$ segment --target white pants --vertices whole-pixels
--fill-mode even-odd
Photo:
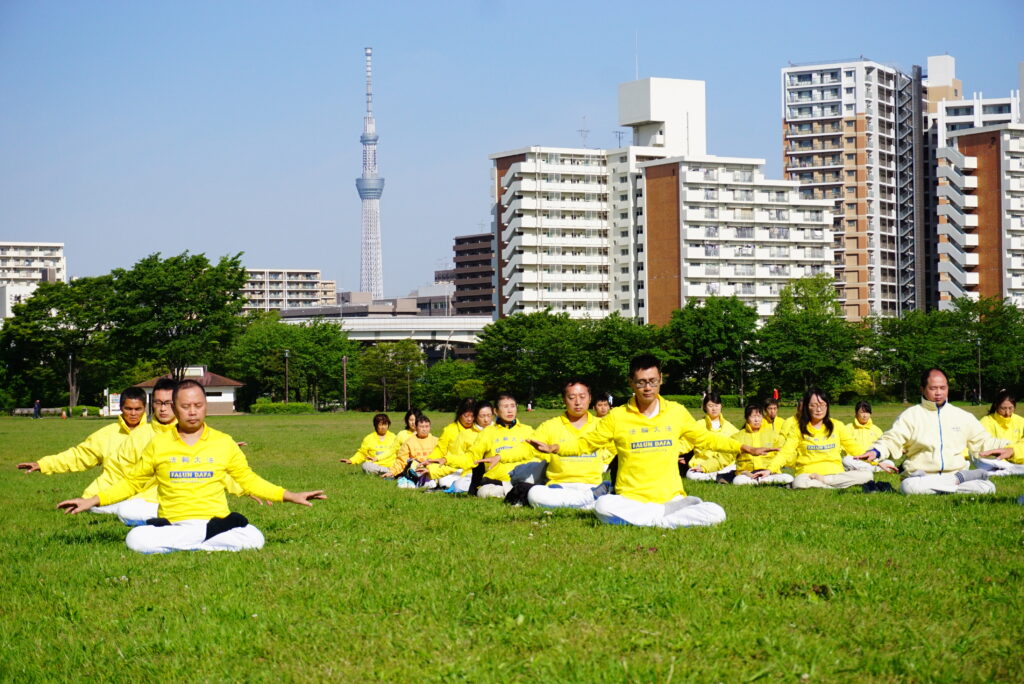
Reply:
[[[853,471],[886,472],[884,469],[876,465],[873,465],[867,461],[858,459],[851,456],[845,456],[842,460],[844,467],[847,471]],[[895,464],[890,460],[879,461],[895,468]]]
[[[1024,465],[1012,463],[1006,460],[1000,459],[987,459],[977,458],[975,461],[977,469],[988,470],[990,477],[1017,475],[1024,475]]]
[[[390,468],[383,466],[371,461],[362,462],[362,469],[366,474],[377,475],[390,472]]]
[[[784,473],[772,473],[760,479],[754,479],[750,477],[745,473],[736,474],[732,484],[737,485],[786,485],[790,484],[795,480],[792,475]]]
[[[476,495],[480,498],[504,498],[512,489],[512,482],[502,482],[498,484],[484,484],[479,487]]]
[[[814,478],[809,474],[800,474],[795,477],[792,484],[793,489],[823,488],[832,489],[840,489],[864,484],[873,480],[873,472],[866,470],[857,470],[820,476],[821,479]]]
[[[901,492],[906,495],[925,494],[994,494],[996,489],[994,484],[987,480],[970,480],[961,484],[957,479],[954,473],[944,474],[925,474],[909,476],[904,479],[901,484]]]
[[[703,501],[696,497],[677,497],[664,504],[639,502],[620,495],[609,494],[598,498],[594,508],[595,513],[601,521],[609,524],[628,525],[673,529],[681,527],[702,526],[710,526],[723,522],[726,518],[725,511],[717,504]]]
[[[212,551],[237,551],[262,548],[264,544],[264,535],[252,525],[230,529],[204,541],[208,520],[186,520],[159,527],[148,525],[133,528],[126,537],[126,544],[130,550],[145,554],[167,553],[177,551],[201,550]]]
[[[143,499],[135,498],[104,506],[90,509],[93,513],[117,515],[123,524],[130,526],[144,525],[147,520],[158,516],[158,504],[147,501]]]
[[[472,473],[470,472],[464,475],[458,474],[453,474],[442,477],[438,481],[440,486],[446,489],[452,488],[455,493],[468,493],[472,478]]]
[[[726,474],[735,471],[735,464],[732,464],[716,472],[703,472],[691,470],[688,470],[685,478],[696,481],[715,481],[719,475]]]
[[[561,483],[553,485],[538,485],[530,488],[527,496],[529,504],[534,507],[560,508],[562,507],[592,510],[596,500],[593,493],[593,485],[582,483]]]

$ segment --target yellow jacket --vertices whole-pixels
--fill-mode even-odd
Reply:
[[[401,447],[407,440],[415,435],[415,432],[407,429],[403,429],[398,433],[396,437],[398,446]]]
[[[435,459],[448,458],[448,452],[452,447],[455,441],[461,435],[468,431],[472,432],[474,428],[479,427],[474,424],[470,428],[466,428],[457,420],[445,426],[440,435],[437,443],[429,457],[431,459]]]
[[[1016,464],[1024,464],[1024,418],[1017,414],[1013,414],[1008,419],[997,414],[985,415],[980,420],[981,425],[994,437],[1005,440],[1013,447],[1014,452],[1009,461]]]
[[[197,443],[191,446],[181,440],[177,430],[156,433],[143,453],[142,458],[125,479],[99,492],[100,505],[108,505],[129,498],[146,487],[155,475],[157,481],[159,502],[159,516],[173,522],[226,516],[229,512],[225,494],[225,477],[229,475],[246,491],[258,497],[276,502],[282,501],[284,489],[262,479],[251,470],[244,455],[230,436],[206,425]]]
[[[872,448],[873,443],[882,435],[883,431],[874,424],[870,418],[867,424],[862,425],[855,419],[847,425],[848,436],[857,444],[857,451],[852,453],[846,452],[851,456],[858,456],[863,453]]]
[[[831,435],[827,435],[824,423],[817,427],[807,424],[808,436],[800,432],[799,425],[790,434],[781,450],[772,458],[769,468],[772,472],[779,472],[783,466],[793,467],[797,475],[804,474],[818,474],[825,475],[841,473],[845,471],[842,461],[842,451],[849,453],[855,452],[858,444],[852,440],[846,427],[840,420],[832,419],[833,427]]]
[[[83,497],[89,497],[125,478],[140,461],[144,451],[155,434],[175,430],[177,420],[166,425],[153,421],[140,425],[133,430],[114,456],[105,460],[103,466],[104,472],[86,488]],[[150,485],[133,497],[153,503],[158,503],[156,483],[154,479]]]
[[[904,470],[909,474],[921,471],[930,474],[956,472],[970,468],[966,456],[968,450],[973,453],[1009,446],[1007,440],[990,435],[974,415],[947,402],[939,408],[935,403],[922,398],[921,404],[905,409],[891,426],[872,446],[879,454],[879,458],[895,460],[905,453]]]
[[[374,431],[365,437],[356,453],[350,459],[353,464],[359,464],[371,460],[384,467],[390,467],[394,460],[398,449],[400,445],[396,435],[390,431],[381,436]]]
[[[795,416],[791,416],[782,421],[781,426],[778,430],[781,438],[780,441],[780,446],[786,442],[789,438],[791,433],[799,433],[799,419]],[[778,417],[775,422],[778,423]]]
[[[410,460],[423,462],[428,459],[438,441],[438,437],[430,434],[425,438],[420,438],[414,435],[400,446],[390,467],[390,476],[397,476],[404,471]]]
[[[133,431],[124,421],[120,415],[116,422],[105,426],[94,432],[81,443],[57,454],[44,457],[38,460],[40,472],[46,475],[84,471],[95,466],[104,464],[106,460],[114,457]],[[93,485],[108,486],[114,482],[114,476],[104,471],[83,493],[82,497],[91,497],[99,490]],[[144,415],[135,431],[147,425]]]
[[[460,424],[454,423],[445,428],[445,432],[455,424],[461,429],[448,443],[447,450],[439,456],[440,443],[444,436],[443,433],[433,451],[430,455],[430,459],[446,458],[446,462],[442,464],[429,464],[427,469],[432,479],[437,479],[461,470],[464,474],[472,471],[474,464],[469,450],[476,440],[483,428],[475,424],[468,428],[462,428]]]
[[[735,452],[725,452],[712,449],[694,447],[694,455],[687,464],[691,467],[699,467],[705,472],[716,472],[725,468],[735,462],[736,456]],[[706,414],[703,421],[705,429],[710,432],[717,433],[724,437],[732,437],[738,432],[737,428],[722,415],[719,419],[719,426],[714,428],[710,419]]]
[[[615,486],[616,493],[640,502],[666,503],[677,496],[686,496],[677,466],[682,438],[696,446],[726,452],[739,450],[740,444],[736,441],[705,430],[703,423],[695,421],[684,406],[658,396],[659,412],[650,418],[639,411],[633,397],[625,405],[617,407],[604,417],[593,431],[566,441],[559,450],[563,456],[590,452],[599,449],[614,446],[620,459]]]
[[[752,447],[767,447],[776,446],[774,440],[778,437],[774,431],[761,429],[757,431],[751,431],[749,425],[745,424],[743,429],[734,434],[732,438],[741,444],[745,444]],[[776,452],[770,452],[761,456],[750,455],[741,451],[735,458],[737,474],[765,469],[770,469]]]
[[[550,454],[539,453],[540,457],[548,462],[546,472],[549,484],[578,483],[597,485],[602,482],[605,468],[615,455],[607,449],[603,448],[585,454],[573,455],[560,453]],[[544,422],[534,431],[534,439],[547,444],[561,444],[580,435],[589,433],[596,429],[601,420],[588,413],[586,422],[582,428],[575,428],[564,414]]]
[[[764,446],[771,446],[780,447],[785,443],[785,438],[782,432],[785,421],[777,416],[773,423],[764,418],[759,431],[768,437],[763,437]]]
[[[468,451],[468,456],[474,461],[498,455],[500,459],[496,465],[484,473],[485,478],[506,482],[510,480],[510,471],[522,463],[538,460],[535,450],[524,441],[533,437],[533,428],[518,421],[510,428],[495,423],[482,430]]]

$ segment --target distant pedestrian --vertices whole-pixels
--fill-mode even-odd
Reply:
[[[41,419],[41,402],[39,399],[35,399],[33,407],[33,419]]]

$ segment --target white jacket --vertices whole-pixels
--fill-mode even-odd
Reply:
[[[974,453],[1005,447],[1009,442],[991,436],[972,414],[947,402],[940,407],[933,402],[923,399],[921,403],[905,410],[885,433],[871,447],[878,451],[881,459],[897,459],[905,453],[904,469],[910,474],[920,471],[930,474],[956,472],[970,468],[965,457],[967,450]]]

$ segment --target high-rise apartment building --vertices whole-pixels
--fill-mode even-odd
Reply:
[[[334,281],[321,280],[321,271],[309,269],[246,269],[248,278],[242,292],[247,301],[243,311],[263,311],[322,306],[334,306],[337,302]]]
[[[498,317],[550,309],[577,317],[602,318],[614,310],[627,317],[644,319],[643,193],[640,163],[673,155],[706,154],[704,82],[688,80],[649,78],[619,86],[619,124],[633,128],[632,145],[616,149],[529,147],[490,155],[493,162],[496,285],[495,301]]]
[[[63,243],[0,242],[0,320],[13,316],[13,306],[29,298],[40,282],[48,282],[67,281],[66,263]]]
[[[640,166],[644,170],[647,292],[646,301],[647,321],[661,326],[669,322],[672,313],[691,299],[701,300],[710,296],[734,296],[756,309],[762,318],[769,316],[777,304],[781,289],[792,279],[831,272],[833,259],[831,200],[800,199],[800,184],[795,181],[768,180],[762,175],[764,160],[707,156],[686,156],[648,162]]]
[[[454,267],[451,271],[451,279],[454,284],[453,307],[455,315],[493,316],[495,311],[494,296],[495,271],[494,266],[494,235],[490,233],[456,236],[454,240]]]
[[[895,68],[864,59],[785,67],[781,71],[784,166],[786,178],[801,182],[801,196],[807,199],[826,199],[834,202],[834,272],[839,300],[848,319],[859,320],[870,315],[892,315],[924,306],[925,263],[918,247],[925,242],[923,95],[920,67],[908,75]]]
[[[938,149],[937,186],[938,307],[943,309],[952,307],[952,300],[958,297],[1001,297],[1019,307],[1024,307],[1024,123],[1006,123],[990,126],[947,132],[948,147]]]

